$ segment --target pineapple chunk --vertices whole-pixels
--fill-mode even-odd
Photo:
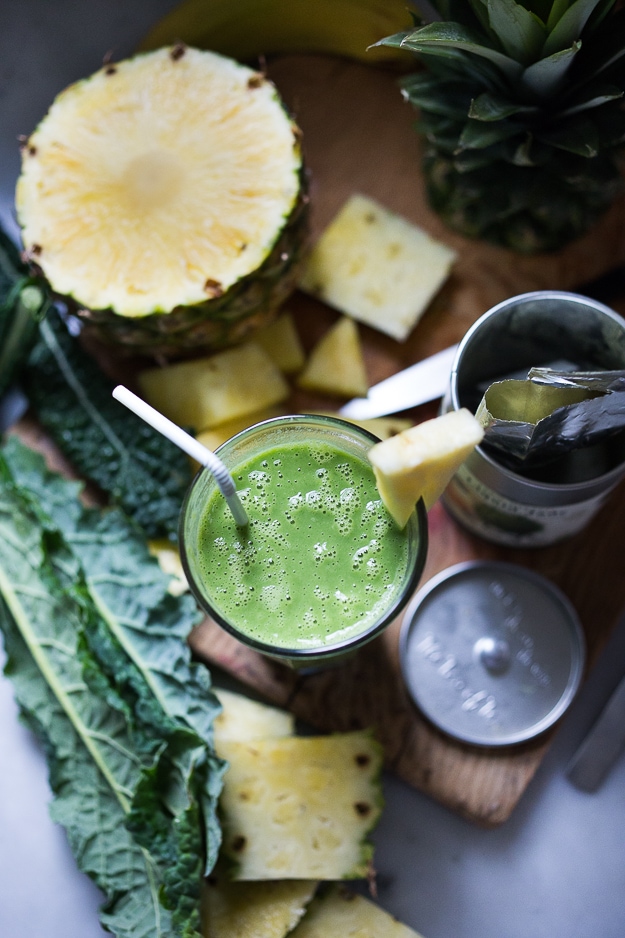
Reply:
[[[406,219],[393,213],[368,197],[356,193],[348,199],[312,249],[299,284],[301,289],[320,298],[335,308],[401,341],[405,340],[448,275],[456,256],[455,252]]]
[[[149,540],[148,547],[150,554],[156,558],[163,573],[171,577],[168,592],[176,597],[190,590],[182,565],[178,549],[172,543],[165,539]]]
[[[223,838],[222,854],[236,865],[233,878],[237,880],[334,879],[366,877],[370,872],[373,849],[367,835],[378,820],[382,806],[380,775],[382,764],[381,748],[367,731],[359,731],[322,737],[289,737],[241,742],[221,741],[221,755],[229,762],[220,803],[222,814]]]
[[[222,706],[222,711],[215,719],[213,724],[216,747],[223,741],[248,741],[263,738],[276,738],[294,735],[295,721],[293,715],[286,711],[258,702],[240,694],[228,690],[215,688],[214,691]]]
[[[342,886],[333,886],[321,895],[313,899],[305,916],[289,938],[422,938],[419,934],[393,917],[370,900],[360,895],[350,892]]]
[[[204,938],[273,938],[285,938],[301,919],[317,887],[317,881],[291,880],[268,882],[228,882],[225,876],[218,872],[205,883],[202,898],[202,930]]]
[[[381,417],[357,420],[341,416],[341,419],[345,419],[356,424],[376,436],[381,440],[387,439],[404,431],[413,425],[412,421],[407,419],[390,417]]]
[[[209,429],[205,429],[195,435],[198,440],[209,449],[214,451],[227,440],[241,431],[259,422],[284,414],[284,409],[272,407],[244,415],[238,418],[220,424],[216,427]],[[200,464],[193,462],[196,468]]]
[[[254,340],[262,346],[277,367],[285,374],[293,374],[299,371],[305,363],[305,352],[294,323],[293,318],[289,312],[284,312],[273,322],[257,331],[254,336]]]
[[[367,395],[368,385],[361,344],[356,323],[347,317],[341,317],[321,339],[312,351],[306,366],[299,376],[297,383],[301,388],[339,396],[354,397],[363,397]]]
[[[484,430],[474,416],[466,409],[461,409],[421,423],[375,445],[369,452],[369,459],[373,466],[377,485],[382,500],[400,527],[404,527],[413,511],[418,500],[422,497],[428,510],[440,496],[461,464],[483,438]]]
[[[149,403],[177,424],[199,431],[216,426],[275,404],[288,396],[289,389],[285,379],[264,350],[257,344],[251,342],[208,357],[144,370],[138,376],[139,387]]]
[[[384,440],[401,432],[407,429],[413,425],[412,420],[392,416],[388,417],[380,417],[364,419],[359,419],[348,417],[336,412],[324,412],[317,410],[313,413],[336,417],[358,426],[377,436],[380,440]],[[314,411],[306,411],[310,414]]]

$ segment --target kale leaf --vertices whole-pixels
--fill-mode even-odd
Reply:
[[[192,475],[187,457],[172,443],[112,398],[113,383],[105,376],[94,359],[70,333],[56,309],[52,309],[39,328],[39,339],[32,351],[22,375],[24,390],[39,421],[81,476],[93,482],[142,527],[148,537],[176,540],[180,508]]]
[[[200,878],[212,869],[221,841],[216,809],[224,767],[212,748],[212,722],[219,709],[206,668],[192,663],[186,637],[200,616],[191,596],[173,597],[168,591],[169,581],[150,555],[143,534],[119,509],[86,509],[79,500],[80,486],[47,470],[41,457],[10,436],[0,451],[0,623],[8,659],[6,672],[12,680],[22,715],[41,739],[48,759],[54,801],[50,813],[64,826],[79,867],[93,878],[106,897],[101,923],[120,938],[191,938],[199,934]]]

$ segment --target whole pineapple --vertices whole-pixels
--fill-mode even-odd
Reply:
[[[65,298],[96,335],[136,353],[172,357],[233,344],[270,319],[296,283],[307,233],[307,201],[298,128],[286,112],[274,86],[263,75],[228,58],[178,44],[107,66],[62,92],[23,148],[23,163],[16,194],[16,206],[26,252],[45,275],[55,292]]]
[[[625,12],[612,0],[436,0],[420,6],[429,11],[431,23],[381,40],[383,44],[403,47],[417,54],[424,69],[402,80],[403,96],[419,109],[418,129],[425,139],[423,166],[429,201],[449,226],[467,236],[481,238],[523,253],[552,251],[584,233],[607,208],[623,186],[619,165],[625,139],[625,115],[622,102],[625,85]]]

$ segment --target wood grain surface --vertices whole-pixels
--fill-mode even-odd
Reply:
[[[419,169],[419,139],[413,128],[415,113],[401,98],[395,73],[322,56],[294,56],[277,59],[267,69],[302,128],[306,161],[311,173],[313,238],[319,234],[351,193],[365,193],[417,223],[458,251],[458,260],[449,279],[407,341],[401,344],[368,327],[360,326],[370,384],[458,340],[481,314],[506,297],[540,288],[572,290],[625,262],[624,199],[619,200],[591,233],[558,253],[526,258],[477,242],[470,242],[448,231],[427,206]],[[319,731],[337,731],[373,725],[386,753],[387,766],[404,780],[469,820],[488,827],[500,824],[510,816],[543,758],[553,733],[518,747],[490,749],[467,746],[439,732],[412,705],[403,686],[398,659],[399,620],[347,664],[313,675],[301,676],[250,651],[208,619],[190,637],[195,655],[233,676],[262,697],[287,708]],[[561,545],[526,552],[489,545],[463,531],[437,503],[429,514],[429,552],[422,582],[457,562],[476,559],[501,559],[531,567],[559,585],[578,611],[587,639],[589,668],[625,607],[625,585],[622,560],[625,525],[625,482],[585,531]],[[310,297],[298,293],[288,303],[308,350],[337,318],[337,313]],[[54,469],[72,474],[72,470],[29,416],[14,429],[30,446],[43,452]],[[291,412],[314,408],[326,411],[341,403],[295,390],[288,405]],[[128,383],[131,365],[103,355],[101,361],[113,378],[124,377]],[[408,414],[416,421],[434,415],[437,405],[425,405]]]
[[[469,326],[491,306],[510,296],[536,289],[574,289],[625,261],[624,205],[622,199],[587,236],[556,254],[524,257],[449,233],[427,205],[419,168],[419,139],[414,130],[415,111],[401,99],[395,73],[319,56],[291,56],[271,62],[268,71],[302,128],[305,156],[311,175],[313,238],[320,233],[352,192],[363,192],[410,219],[457,250],[459,257],[451,276],[405,344],[396,342],[371,328],[360,326],[370,384],[461,338]],[[198,656],[224,670],[267,699],[286,707],[321,732],[373,725],[385,748],[387,765],[403,779],[471,821],[491,827],[508,819],[546,753],[550,736],[504,750],[470,747],[443,735],[415,710],[405,691],[398,663],[399,620],[348,663],[315,675],[301,676],[250,651],[208,620],[193,633],[191,644]],[[422,582],[455,563],[475,559],[502,559],[536,569],[562,588],[578,610],[587,638],[589,668],[625,606],[622,556],[625,526],[625,485],[612,494],[608,505],[583,533],[559,546],[524,552],[495,546],[466,534],[437,504],[429,514],[429,554]],[[308,349],[338,316],[313,298],[298,294],[289,303]],[[313,407],[328,410],[329,400],[295,391],[291,403],[292,411]],[[415,421],[434,415],[434,406],[424,406],[410,413]]]

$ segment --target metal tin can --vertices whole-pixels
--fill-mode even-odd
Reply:
[[[519,566],[500,562],[466,562],[446,569],[420,589],[407,608],[400,633],[400,664],[408,692],[424,714],[443,731],[472,745],[503,746],[524,742],[546,731],[564,714],[579,688],[585,665],[585,639],[575,610],[561,591],[541,575]]]
[[[499,463],[479,446],[458,470],[442,498],[448,512],[468,529],[490,541],[514,547],[537,547],[551,544],[577,533],[590,521],[625,473],[625,430],[603,445],[590,447],[553,464],[543,476],[520,475]],[[475,412],[487,386],[501,377],[567,358],[583,370],[619,370],[625,368],[625,320],[608,307],[585,296],[559,291],[537,291],[512,297],[489,310],[471,328],[461,341],[452,367],[449,389],[442,403],[442,412],[463,407]]]

